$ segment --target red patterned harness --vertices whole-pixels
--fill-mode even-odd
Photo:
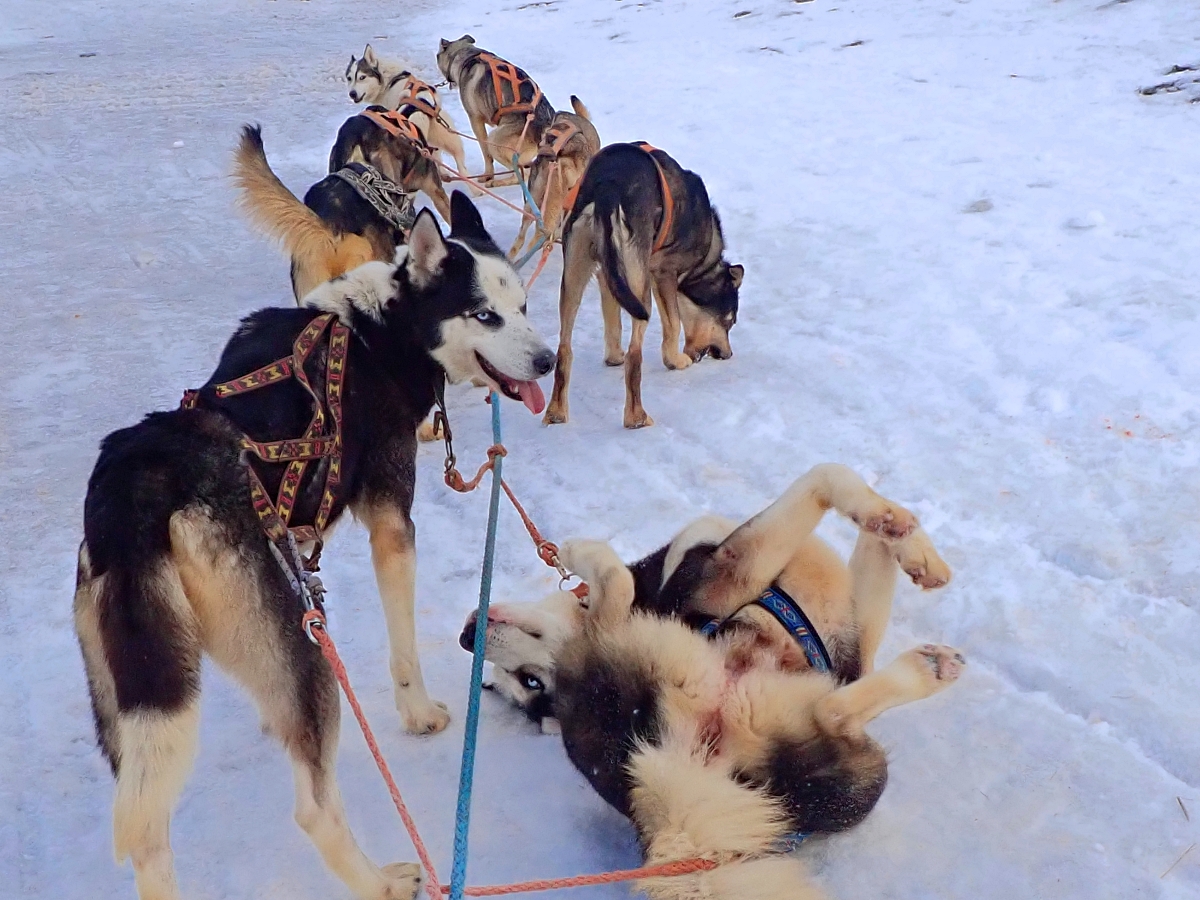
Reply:
[[[265,462],[275,464],[287,463],[276,500],[272,501],[252,464],[247,464],[252,504],[268,537],[277,542],[286,541],[289,531],[299,543],[317,541],[319,547],[340,488],[342,455],[342,392],[350,332],[332,313],[316,316],[295,339],[292,353],[246,375],[214,386],[213,391],[218,400],[246,393],[294,378],[312,398],[314,406],[313,418],[301,438],[259,442],[243,434],[240,445]],[[289,524],[300,485],[309,462],[329,459],[322,496],[313,524],[293,527]],[[305,363],[329,329],[324,402],[313,388],[304,369]],[[184,410],[198,408],[200,391],[190,390],[185,392],[181,406]]]
[[[496,126],[504,116],[516,113],[533,114],[542,99],[541,89],[529,76],[521,72],[516,66],[484,50],[475,57],[489,66],[498,109],[489,120],[489,125]],[[527,84],[533,89],[531,99],[527,101],[521,99],[521,87]],[[505,91],[506,87],[508,94],[506,98]]]

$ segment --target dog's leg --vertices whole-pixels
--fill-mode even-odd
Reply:
[[[446,705],[430,700],[424,683],[416,647],[415,622],[415,571],[416,565],[415,528],[410,518],[391,504],[364,505],[355,512],[369,529],[373,565],[386,619],[390,648],[390,666],[394,684],[396,706],[402,716],[407,730],[415,734],[431,734],[443,730],[450,721]]]
[[[709,564],[697,597],[704,611],[712,615],[726,616],[763,591],[777,578],[828,509],[832,507],[855,522],[863,530],[874,534],[884,541],[895,542],[909,536],[917,526],[917,519],[907,510],[873,492],[859,476],[847,467],[835,464],[823,464],[815,467],[795,481],[775,503],[740,526],[715,552]]]
[[[665,272],[654,276],[654,291],[662,321],[662,358],[665,367],[670,370],[684,369],[692,364],[692,358],[679,351],[679,336],[681,325],[677,293],[677,284],[678,276],[673,272]]]
[[[561,546],[559,557],[565,568],[579,576],[589,587],[587,598],[588,607],[587,624],[597,629],[598,633],[603,633],[628,618],[634,599],[634,585],[632,573],[607,542],[592,540],[569,540]]]
[[[630,339],[625,359],[626,401],[623,422],[625,428],[639,428],[653,425],[653,420],[646,412],[642,404],[641,393],[641,382],[643,353],[642,349],[648,321],[634,318],[632,322]]]
[[[80,552],[78,585],[75,597],[75,623],[85,665],[100,744],[116,777],[113,817],[114,854],[119,863],[131,858],[139,900],[179,900],[169,833],[172,810],[190,772],[197,748],[199,725],[200,646],[195,620],[175,567],[167,560],[151,565],[131,565],[121,572],[115,567],[100,577],[92,577],[86,546]]]
[[[611,367],[623,366],[625,360],[625,353],[621,345],[622,333],[621,307],[609,288],[604,278],[598,279],[601,301],[601,308],[604,326],[604,364]]]
[[[520,252],[524,245],[530,224],[533,220],[533,212],[527,198],[523,204],[524,213],[519,230],[509,251],[508,255],[511,260],[516,260]],[[538,236],[536,229],[534,239]]]
[[[859,736],[867,723],[888,709],[928,697],[944,689],[958,679],[966,663],[964,656],[953,648],[942,645],[926,644],[903,653],[888,666],[834,691],[819,700],[814,707],[814,716],[819,728],[833,736]]]
[[[485,183],[490,183],[494,178],[494,166],[491,148],[484,120],[480,117],[468,114],[469,121],[483,157],[484,171],[481,180]]]
[[[865,675],[873,671],[875,657],[889,621],[896,579],[897,563],[922,589],[932,589],[944,586],[950,579],[951,571],[937,553],[926,533],[919,526],[906,538],[898,542],[889,542],[872,533],[861,532],[849,562],[854,617],[858,626],[861,672]]]
[[[568,394],[573,357],[572,336],[574,325],[586,286],[597,266],[591,256],[591,241],[588,233],[589,225],[578,222],[575,231],[565,237],[563,252],[563,270],[560,291],[560,332],[554,384],[550,401],[543,418],[543,423],[548,425],[566,423],[569,417]]]

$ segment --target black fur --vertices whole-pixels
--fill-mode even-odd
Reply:
[[[631,289],[613,235],[615,216],[622,216],[639,252],[648,260],[665,215],[665,203],[656,161],[666,177],[673,201],[673,223],[662,251],[673,256],[679,275],[679,288],[688,298],[714,316],[732,325],[736,318],[739,299],[738,287],[721,255],[724,243],[720,222],[701,178],[660,150],[648,152],[633,144],[613,144],[602,149],[590,162],[564,228],[564,243],[576,219],[588,206],[594,204],[594,215],[602,230],[601,263],[615,297],[629,315],[647,321],[651,313]]]

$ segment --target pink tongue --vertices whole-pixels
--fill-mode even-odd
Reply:
[[[537,382],[533,381],[517,382],[519,397],[533,414],[540,414],[545,407],[545,400],[543,392]]]

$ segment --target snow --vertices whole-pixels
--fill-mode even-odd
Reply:
[[[919,514],[957,575],[944,592],[900,591],[884,657],[921,639],[960,646],[972,666],[953,691],[883,716],[872,728],[892,755],[891,785],[864,826],[801,848],[832,897],[1180,898],[1200,896],[1200,848],[1162,875],[1200,836],[1200,479],[1198,475],[1200,110],[1187,90],[1139,95],[1200,60],[1200,6],[1166,0],[920,0],[735,0],[368,3],[364,0],[45,3],[0,1],[0,181],[6,347],[0,426],[4,496],[0,630],[7,686],[0,696],[0,873],[6,895],[67,900],[134,896],[131,872],[111,862],[111,779],[95,747],[69,609],[83,493],[100,437],[202,383],[238,317],[260,305],[290,303],[286,261],[249,230],[233,208],[228,158],[241,122],[261,121],[272,166],[298,192],[319,178],[337,125],[353,111],[340,80],[347,58],[369,40],[384,57],[409,57],[433,77],[436,40],[465,32],[529,70],[560,109],[579,94],[606,142],[646,138],[701,174],[722,214],[731,258],[748,270],[732,360],[671,373],[659,368],[653,327],[643,396],[656,426],[633,434],[620,428],[621,374],[602,366],[599,307],[592,288],[577,327],[571,424],[547,430],[515,403],[505,405],[507,476],[549,537],[604,536],[632,559],[703,511],[750,515],[816,461],[844,461]],[[428,682],[456,713],[451,730],[430,740],[405,736],[391,704],[382,624],[362,529],[342,527],[325,557],[334,635],[443,875],[447,874],[468,661],[454,637],[476,594],[486,501],[442,488],[438,447],[421,452],[418,494],[420,633]],[[249,701],[217,672],[206,672],[201,754],[173,824],[183,892],[196,899],[347,897],[290,819],[292,779],[279,749],[259,733]],[[567,764],[559,743],[486,697],[469,874],[475,883],[589,872],[636,863],[634,835]],[[339,768],[352,826],[374,860],[414,859],[361,739],[346,715]],[[511,513],[504,514],[498,597],[533,597],[553,584]],[[461,459],[480,460],[489,436],[478,390],[450,392]],[[557,256],[531,292],[530,312],[548,338],[556,331]],[[491,202],[485,213],[503,246],[517,228],[512,212]],[[851,529],[832,522],[822,531],[848,551]],[[591,890],[591,897],[623,897],[620,886]]]

